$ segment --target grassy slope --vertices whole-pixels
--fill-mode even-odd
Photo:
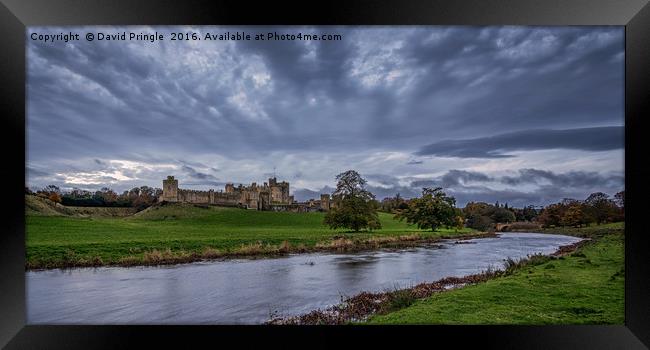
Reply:
[[[53,202],[48,199],[39,197],[34,195],[25,195],[25,207],[27,216],[66,216],[89,217],[123,217],[132,215],[136,212],[135,208],[127,207],[87,207],[65,206]]]
[[[277,245],[287,240],[292,245],[304,244],[309,247],[337,236],[345,235],[363,239],[373,236],[395,236],[418,232],[425,236],[454,235],[454,230],[441,230],[434,233],[420,231],[415,227],[393,220],[391,214],[379,213],[383,228],[374,232],[346,233],[331,230],[322,224],[324,213],[302,213],[268,212],[216,207],[203,208],[179,204],[151,208],[127,218],[105,218],[97,217],[87,218],[56,216],[41,216],[27,215],[26,243],[28,265],[44,267],[66,260],[101,258],[103,263],[116,262],[127,256],[141,258],[145,251],[170,249],[174,252],[200,252],[209,247],[226,251],[260,241],[264,244]]]
[[[594,238],[593,242],[582,247],[576,253],[535,266],[524,268],[513,275],[499,278],[480,284],[438,294],[426,299],[417,301],[410,307],[384,315],[377,315],[369,321],[374,324],[624,324],[624,241],[622,223],[583,229],[579,232],[575,230],[574,234],[585,234]]]

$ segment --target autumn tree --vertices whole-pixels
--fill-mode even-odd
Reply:
[[[579,227],[583,225],[588,223],[588,219],[583,210],[583,205],[580,203],[575,203],[570,205],[565,209],[563,214],[560,220],[560,224],[563,226],[570,226]]]
[[[566,208],[565,204],[559,203],[554,203],[556,204],[551,204],[545,207],[542,211],[537,220],[541,224],[546,227],[559,226],[562,224],[562,218],[564,215]]]
[[[48,197],[49,200],[55,203],[61,203],[62,199],[60,194],[55,192],[53,192],[49,194]]]
[[[53,202],[57,203],[61,203],[62,199],[61,195],[62,193],[59,187],[55,185],[49,185],[37,192],[37,195],[48,199]]]

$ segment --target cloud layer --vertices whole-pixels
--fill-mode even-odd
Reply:
[[[27,34],[27,185],[37,187],[52,183],[65,187],[95,188],[107,185],[120,190],[139,185],[159,186],[165,175],[176,175],[186,187],[198,188],[217,187],[226,182],[259,182],[273,173],[291,182],[292,189],[308,194],[333,185],[335,175],[350,168],[360,170],[382,194],[404,188],[417,195],[419,189],[411,183],[441,178],[449,187],[474,176],[517,178],[521,168],[562,174],[596,173],[601,181],[578,187],[584,193],[611,187],[606,174],[623,174],[623,105],[624,47],[622,27],[329,27],[86,27],[80,28],[30,27]],[[28,34],[69,32],[155,32],[221,33],[239,31],[343,35],[341,41],[231,41],[95,42],[43,43],[31,40]],[[505,188],[518,193],[532,184],[482,179],[485,196],[509,196]],[[458,188],[458,197],[478,195],[476,189]],[[530,194],[530,201],[552,200],[537,194]]]
[[[526,130],[480,138],[459,140],[445,140],[422,147],[416,154],[421,155],[431,155],[443,157],[480,158],[495,158],[512,157],[504,152],[513,151],[519,151],[553,149],[571,149],[587,151],[602,151],[624,149],[624,126],[619,126],[609,127],[583,128],[563,130]]]

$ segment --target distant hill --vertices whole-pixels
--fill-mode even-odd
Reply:
[[[25,195],[25,203],[26,215],[49,216],[73,216],[75,213],[64,206],[60,204],[53,202],[48,199],[33,195]]]

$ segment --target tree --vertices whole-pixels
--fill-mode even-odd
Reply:
[[[397,193],[395,197],[387,197],[383,199],[380,205],[380,206],[381,211],[388,212],[386,213],[391,213],[395,210],[400,208],[400,207],[404,208],[406,200],[401,197],[400,193]]]
[[[513,212],[503,207],[499,207],[501,208],[496,208],[490,217],[495,222],[504,223],[508,223],[513,222],[516,220],[515,216]]]
[[[469,217],[474,215],[487,216],[491,215],[491,214],[495,208],[489,204],[482,202],[468,202],[463,210],[464,215],[469,218]]]
[[[353,170],[348,170],[336,176],[337,184],[336,188],[332,195],[334,197],[338,197],[342,198],[349,197],[356,197],[368,200],[374,199],[374,195],[365,189],[366,180],[361,177],[359,173]]]
[[[587,207],[588,214],[595,220],[598,225],[604,222],[611,221],[612,218],[615,217],[618,211],[613,201],[609,199],[609,195],[601,192],[596,192],[589,195],[585,201],[584,201]]]
[[[530,205],[525,207],[522,210],[522,221],[531,221],[536,218],[538,214],[534,207],[535,206]]]
[[[56,192],[52,192],[48,195],[48,199],[53,202],[56,203],[61,203],[62,199],[60,194]]]
[[[129,191],[128,196],[131,201],[131,205],[138,210],[142,210],[150,206],[158,200],[156,194],[159,193],[157,189],[152,188],[148,186],[141,186],[140,188],[136,187]]]
[[[625,191],[621,191],[617,193],[616,193],[614,197],[614,200],[619,209],[619,215],[616,217],[616,221],[623,221],[625,217]]]
[[[566,226],[570,226],[579,227],[588,222],[588,219],[583,211],[583,207],[580,203],[576,203],[571,205],[565,210],[563,215],[560,221],[561,225]]]
[[[38,191],[37,190],[37,195],[47,198],[52,194],[55,193],[59,195],[61,195],[61,191],[59,187],[55,185],[48,185],[42,189]]]
[[[487,203],[483,202],[468,202],[463,210],[463,213],[467,220],[466,226],[481,231],[488,231],[494,229],[494,220],[490,217],[495,213],[496,207]]]
[[[490,231],[494,230],[494,222],[489,216],[485,216],[476,214],[471,214],[467,219],[467,227],[470,227],[476,230],[483,231]]]
[[[116,202],[118,197],[117,193],[110,189],[111,188],[103,187],[101,190],[96,192],[96,196],[97,196],[107,205],[111,205],[115,202]]]
[[[544,227],[560,226],[562,222],[561,221],[563,216],[566,209],[565,205],[561,203],[552,204],[545,207],[537,219]]]
[[[490,217],[477,214],[473,214],[468,216],[466,226],[481,231],[490,231],[494,229],[494,222]]]
[[[350,170],[337,175],[337,186],[332,195],[335,204],[327,213],[324,219],[324,223],[332,229],[344,228],[351,229],[356,232],[366,228],[370,230],[382,228],[377,212],[377,205],[374,199],[374,195],[365,189],[366,181],[355,170]]]
[[[445,226],[450,227],[455,225],[456,210],[455,205],[455,198],[446,195],[442,190],[443,189],[439,187],[434,189],[428,188],[423,188],[422,197],[411,199],[407,209],[400,210],[394,217],[400,221],[405,220],[410,224],[417,224],[418,228],[423,229],[430,229],[434,231],[441,226]]]
[[[464,228],[465,223],[465,219],[463,215],[462,210],[458,208],[455,208],[454,226],[456,231],[461,230]]]
[[[625,191],[621,191],[617,193],[616,193],[614,197],[614,200],[617,205],[622,209],[624,209],[625,205]]]
[[[62,199],[62,193],[59,187],[55,185],[49,185],[37,192],[37,195],[44,197],[55,203],[61,203]]]

